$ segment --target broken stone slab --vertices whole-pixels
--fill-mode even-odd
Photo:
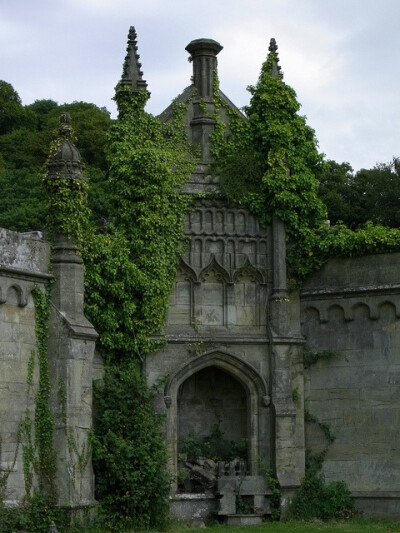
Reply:
[[[200,467],[195,465],[191,470],[191,478],[199,482],[206,488],[211,488],[215,485],[216,481],[216,476],[212,473]]]
[[[215,462],[211,459],[206,459],[204,462],[204,467],[208,469],[209,470],[215,471],[217,466]]]

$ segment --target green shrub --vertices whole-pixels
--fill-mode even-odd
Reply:
[[[96,386],[94,395],[98,413],[95,423],[95,431],[93,451],[93,463],[96,473],[96,497],[101,503],[100,515],[104,520],[106,527],[113,530],[160,528],[164,527],[168,518],[168,497],[170,480],[166,468],[166,454],[163,438],[160,430],[161,418],[154,412],[151,394],[138,369],[131,363],[122,368],[114,366],[108,368],[102,386]]]
[[[306,471],[306,475],[298,492],[291,504],[289,511],[289,517],[303,520],[320,519],[325,520],[334,519],[345,519],[349,518],[355,514],[354,503],[347,485],[342,481],[333,482],[326,484],[324,474],[316,472],[312,467]]]

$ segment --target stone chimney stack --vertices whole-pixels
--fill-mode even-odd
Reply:
[[[217,72],[217,55],[223,48],[219,43],[211,39],[198,39],[190,42],[185,49],[191,54],[191,60],[193,63],[193,82],[196,89],[196,94],[193,104],[193,118],[191,122],[192,134],[193,142],[201,145],[202,151],[202,163],[208,163],[211,159],[210,154],[209,137],[215,126],[214,111],[215,113],[215,105],[213,91],[214,82]]]

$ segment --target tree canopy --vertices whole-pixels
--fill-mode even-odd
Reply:
[[[394,228],[400,228],[400,159],[395,157],[391,162],[377,164],[373,169],[362,169],[354,173],[349,163],[338,164],[333,161],[328,161],[325,172],[322,177],[320,187],[320,196],[328,208],[328,217],[333,224],[342,221],[352,230],[368,222]]]
[[[0,80],[0,186],[2,193],[0,200],[0,226],[17,231],[26,231],[43,229],[45,225],[45,204],[41,182],[43,167],[49,152],[50,144],[58,128],[60,113],[67,112],[72,115],[77,145],[86,164],[86,174],[91,182],[89,201],[94,220],[101,225],[108,216],[108,197],[106,193],[106,169],[105,150],[108,131],[112,122],[108,111],[104,108],[99,108],[93,104],[82,102],[59,105],[51,99],[37,101],[24,107],[17,92],[9,83]]]

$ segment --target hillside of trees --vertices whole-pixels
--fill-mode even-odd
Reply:
[[[45,205],[41,181],[51,142],[56,138],[60,115],[66,111],[72,116],[76,144],[86,165],[86,175],[90,182],[89,203],[96,223],[101,224],[107,212],[106,175],[105,149],[108,131],[112,122],[109,112],[90,103],[78,102],[60,105],[52,100],[38,100],[29,105],[23,105],[17,91],[7,82],[0,80],[0,227],[18,231],[42,230],[45,226]]]
[[[86,165],[86,175],[89,180],[89,204],[96,224],[101,228],[108,219],[107,165],[105,158],[105,150],[109,128],[113,122],[106,108],[100,108],[91,103],[79,102],[60,104],[50,99],[36,101],[29,105],[24,105],[14,87],[5,81],[0,81],[0,227],[18,231],[30,231],[45,228],[45,209],[41,180],[51,141],[55,138],[61,113],[67,112],[71,115],[76,144]],[[348,161],[340,163],[330,160],[326,161],[318,177],[320,181],[319,196],[327,208],[327,215],[332,226],[341,221],[351,229],[357,229],[369,221],[392,228],[400,227],[400,158],[394,156],[392,161],[379,163],[371,169],[364,169],[354,172]]]

